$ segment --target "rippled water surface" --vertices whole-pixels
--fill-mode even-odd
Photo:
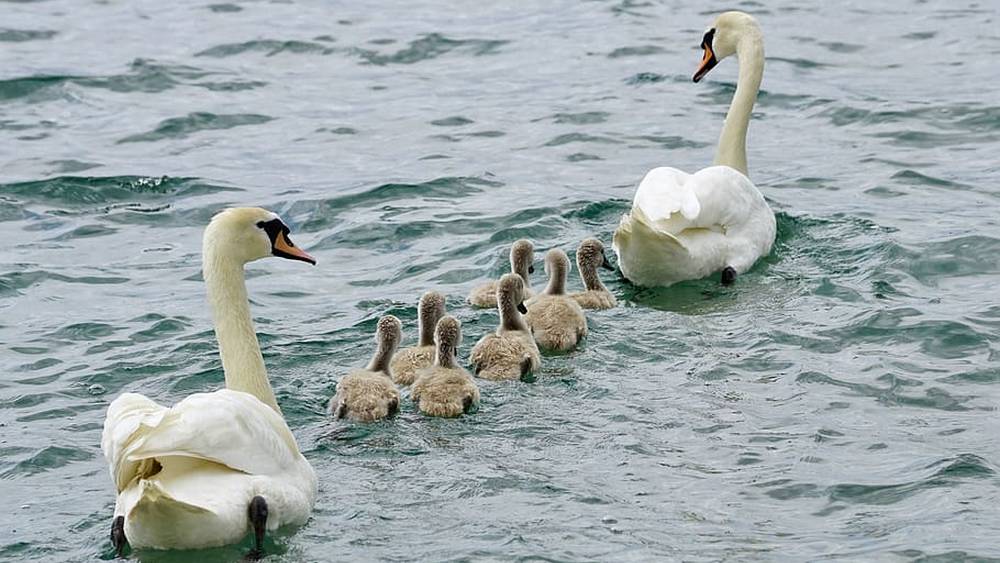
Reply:
[[[357,2],[0,0],[0,396],[0,560],[81,561],[112,557],[109,530],[115,494],[98,444],[105,408],[120,391],[138,391],[166,404],[221,385],[222,374],[200,274],[200,233],[212,214],[228,205],[262,205],[281,213],[319,266],[268,259],[248,267],[253,310],[272,381],[290,425],[320,476],[320,496],[311,522],[270,542],[271,560],[502,560],[615,561],[816,560],[955,561],[999,558],[1000,240],[1000,104],[997,97],[1000,5],[983,1],[740,2],[764,28],[768,61],[749,140],[750,173],[779,216],[775,251],[729,289],[710,279],[652,291],[609,279],[621,307],[588,315],[592,334],[577,353],[548,358],[534,382],[482,385],[480,412],[457,420],[425,419],[406,400],[396,420],[367,426],[329,423],[323,409],[346,367],[366,362],[376,317],[396,313],[413,340],[416,298],[428,287],[443,290],[465,333],[462,356],[497,320],[462,304],[468,289],[506,269],[505,247],[518,236],[571,251],[584,236],[609,237],[644,171],[659,164],[694,170],[709,164],[736,76],[736,61],[726,59],[702,84],[691,84],[701,33],[723,4],[688,1]],[[203,561],[237,561],[247,545],[198,553]],[[191,561],[191,553],[133,553],[142,561]]]

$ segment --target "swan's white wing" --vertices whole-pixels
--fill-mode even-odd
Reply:
[[[142,395],[127,393],[121,395],[109,406],[102,439],[102,448],[110,464],[111,473],[119,491],[126,487],[141,470],[143,460],[164,456],[180,456],[208,460],[251,475],[278,475],[298,463],[301,457],[293,436],[280,415],[255,397],[246,393],[224,389],[211,393],[200,393],[189,396],[171,408],[162,407]]]
[[[773,216],[762,194],[746,175],[728,166],[712,166],[703,169],[692,175],[688,183],[701,205],[701,211],[692,226],[725,232],[731,229],[740,227],[751,221],[761,221],[760,211],[766,211],[767,215]]]
[[[706,229],[718,232],[724,232],[734,226],[744,223],[761,204],[766,205],[760,192],[745,175],[728,166],[711,166],[690,175],[670,167],[656,168],[647,173],[638,187],[633,202],[633,210],[639,209],[653,228],[676,235],[687,229]]]
[[[639,209],[651,226],[670,233],[678,233],[698,217],[701,211],[701,205],[690,183],[693,176],[674,168],[660,167],[649,170],[637,188],[633,202],[633,209]]]

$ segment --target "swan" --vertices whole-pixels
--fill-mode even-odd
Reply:
[[[544,291],[525,303],[528,309],[526,320],[539,347],[556,351],[566,351],[574,348],[587,333],[587,323],[585,315],[579,303],[574,299],[566,294],[565,288],[570,264],[567,254],[562,249],[550,249],[546,256],[545,267],[550,276],[548,285]]]
[[[362,422],[372,422],[395,415],[398,411],[400,399],[399,392],[393,383],[390,364],[401,337],[402,324],[398,318],[392,315],[387,315],[380,318],[377,324],[375,339],[377,344],[377,349],[366,368],[351,371],[338,382],[336,392],[329,404],[329,410],[336,419],[350,418]]]
[[[518,379],[537,370],[541,362],[539,350],[522,315],[528,311],[524,304],[524,281],[520,276],[510,273],[501,277],[498,283],[495,298],[500,316],[500,324],[495,332],[483,336],[473,348],[470,358],[475,373],[478,377],[491,380],[511,380]]]
[[[434,364],[420,371],[417,379],[412,388],[411,398],[418,403],[419,410],[426,415],[442,417],[456,417],[468,412],[480,401],[480,391],[468,372],[457,363],[456,352],[461,342],[461,324],[454,316],[446,315],[438,321],[435,331],[436,353]]]
[[[598,239],[588,238],[581,242],[576,253],[576,260],[578,269],[585,286],[585,291],[574,293],[570,295],[582,308],[598,310],[612,308],[617,305],[617,300],[604,285],[598,275],[598,267],[614,271],[613,266],[609,263],[604,252],[604,246]]]
[[[520,276],[524,280],[525,298],[531,297],[533,292],[530,286],[529,274],[534,273],[534,248],[531,242],[525,239],[519,239],[512,244],[510,252],[510,260],[511,272]],[[494,280],[473,289],[468,297],[468,301],[473,307],[488,308],[496,307],[496,290],[499,282]]]
[[[418,322],[419,342],[417,346],[409,347],[395,353],[390,364],[392,377],[394,382],[401,385],[410,385],[415,381],[417,372],[422,369],[432,365],[435,355],[435,343],[434,338],[435,328],[439,320],[445,313],[445,297],[438,291],[428,291],[421,296],[418,306]]]
[[[771,250],[776,234],[776,219],[761,193],[747,176],[746,133],[763,72],[764,58],[762,34],[755,20],[746,13],[731,11],[718,16],[703,38],[704,57],[692,80],[697,83],[723,58],[736,53],[739,63],[739,75],[736,90],[721,133],[713,165],[690,175],[675,168],[659,167],[648,172],[637,188],[631,211],[623,216],[613,238],[613,244],[623,275],[635,284],[642,286],[668,286],[684,280],[703,278],[721,270],[723,284],[729,284]]]
[[[261,558],[264,531],[306,523],[316,498],[317,480],[314,470],[300,452],[278,406],[266,372],[250,313],[243,268],[246,263],[271,255],[315,264],[315,260],[288,240],[289,229],[276,214],[260,208],[232,208],[215,215],[205,231],[203,241],[203,272],[213,316],[227,388],[213,392],[194,394],[167,408],[138,393],[123,393],[108,406],[101,443],[117,493],[111,537],[119,558],[128,543],[134,548],[177,549],[207,548],[240,542],[252,530],[255,539],[250,558]]]

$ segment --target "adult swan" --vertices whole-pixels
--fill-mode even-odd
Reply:
[[[163,407],[141,394],[123,393],[109,405],[101,443],[118,493],[111,535],[117,554],[121,557],[127,541],[134,548],[179,549],[207,548],[239,542],[252,530],[255,538],[251,558],[260,558],[264,531],[306,522],[315,501],[317,482],[315,472],[301,453],[280,411],[268,379],[250,313],[243,268],[246,263],[272,255],[316,264],[314,259],[289,241],[288,228],[275,214],[260,208],[233,208],[215,215],[205,232],[203,242],[203,273],[213,314],[227,388],[211,393],[193,394],[172,407]]]
[[[739,76],[736,90],[722,130],[713,166],[688,174],[674,168],[660,167],[647,172],[636,191],[631,212],[623,216],[613,238],[613,246],[625,277],[639,286],[666,286],[685,280],[702,278],[721,270],[723,284],[733,283],[737,274],[747,271],[758,258],[770,252],[776,233],[775,217],[761,193],[747,177],[746,136],[750,118],[762,77],[764,61],[762,34],[755,20],[745,13],[732,11],[719,15],[703,39],[704,58],[692,79],[697,82],[725,57],[736,53],[739,61]]]

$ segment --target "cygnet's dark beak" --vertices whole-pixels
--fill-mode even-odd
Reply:
[[[532,274],[536,271],[532,263],[530,266],[529,264],[528,273],[531,274]]]
[[[602,255],[603,260],[601,266],[603,268],[610,271],[614,271],[615,269],[613,265],[608,260],[606,255]]]
[[[518,311],[522,314],[527,314],[528,310],[524,303],[522,302],[520,303],[519,303],[517,307]]]

